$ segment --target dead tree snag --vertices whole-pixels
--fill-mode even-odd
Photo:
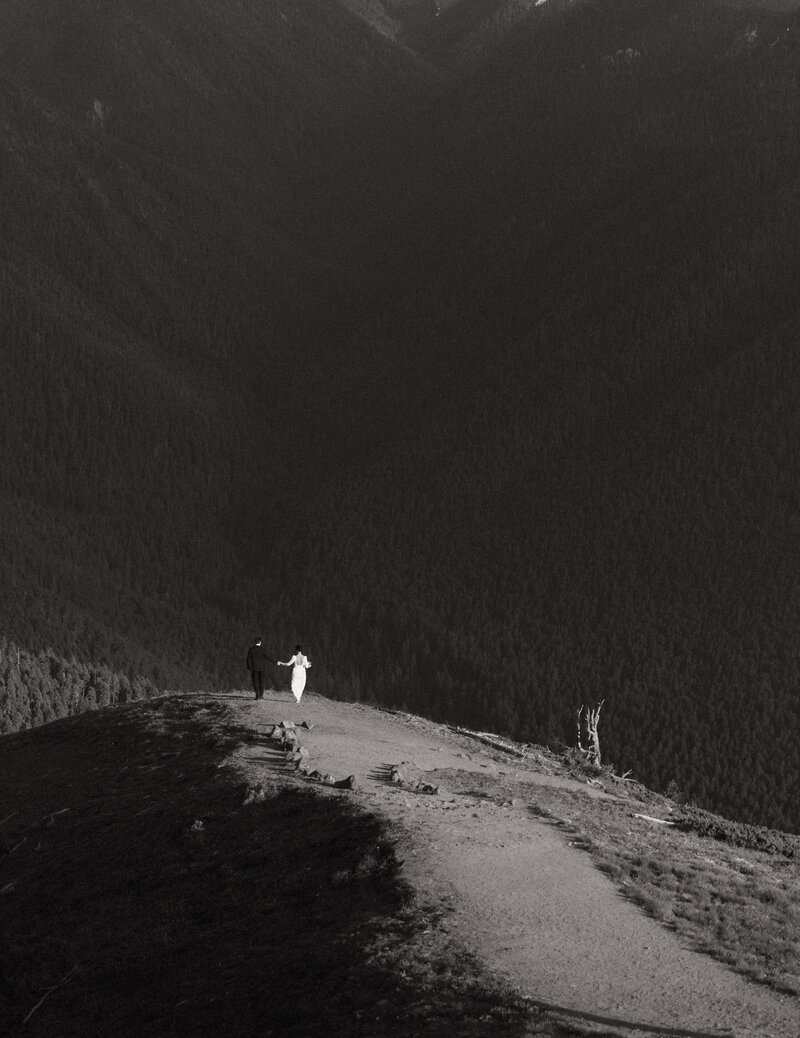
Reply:
[[[586,755],[589,762],[599,766],[601,762],[601,755],[598,731],[599,717],[604,700],[601,700],[593,707],[582,704],[578,711],[577,732],[577,744],[578,750]]]

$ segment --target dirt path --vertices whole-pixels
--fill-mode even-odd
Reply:
[[[488,967],[565,1022],[605,1034],[756,1038],[796,1038],[800,1032],[800,1004],[725,969],[709,958],[683,947],[678,938],[624,899],[567,836],[536,818],[530,810],[537,784],[570,784],[587,793],[587,786],[562,777],[539,774],[529,762],[496,752],[477,740],[420,719],[307,695],[298,709],[288,693],[269,693],[262,703],[232,695],[222,697],[233,709],[237,724],[258,733],[283,720],[313,722],[314,728],[301,734],[312,766],[339,779],[355,774],[359,787],[354,794],[328,789],[328,795],[356,796],[366,808],[385,814],[397,832],[405,876],[426,901],[447,905],[449,929]],[[234,759],[252,784],[303,782],[265,739],[241,746]],[[441,783],[439,796],[411,792],[390,782],[390,768],[405,761],[407,775]],[[524,794],[504,800],[503,786],[506,781]]]

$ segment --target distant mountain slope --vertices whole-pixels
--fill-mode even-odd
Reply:
[[[798,692],[796,262],[798,238],[796,38],[791,14],[667,0],[443,6],[438,16],[406,4],[346,6],[310,0],[260,5],[140,2],[133,5],[7,5],[0,14],[0,281],[6,377],[0,421],[4,674],[19,651],[45,677],[32,698],[71,703],[66,672],[114,671],[119,688],[229,683],[242,672],[242,647],[258,628],[275,648],[306,641],[320,687],[340,695],[377,699],[535,739],[570,739],[581,700],[606,695],[607,750],[619,767],[736,816],[797,830],[798,748],[780,734],[797,726]],[[21,713],[24,723],[51,715],[40,703]]]
[[[419,88],[416,66],[343,10],[326,4],[78,4],[6,6],[0,14],[0,172],[0,279],[3,317],[2,518],[3,632],[27,652],[51,651],[168,684],[238,672],[240,646],[253,626],[254,581],[270,566],[253,555],[252,528],[267,525],[291,462],[291,433],[279,419],[280,397],[302,381],[319,322],[326,321],[340,284],[318,242],[332,242],[313,197],[322,175],[389,104],[404,108]]]
[[[321,643],[331,685],[345,695],[373,696],[530,737],[571,738],[573,712],[585,698],[606,696],[607,750],[613,760],[662,788],[672,779],[688,794],[727,812],[797,830],[793,793],[800,761],[781,734],[798,722],[797,451],[798,440],[794,260],[797,244],[795,47],[781,19],[761,15],[753,37],[747,15],[663,5],[576,6],[530,23],[504,55],[451,91],[432,114],[428,142],[416,126],[416,192],[420,224],[420,300],[428,315],[389,333],[410,343],[451,344],[454,362],[440,372],[413,434],[403,431],[390,454],[316,502],[302,549],[302,588],[290,600]]]

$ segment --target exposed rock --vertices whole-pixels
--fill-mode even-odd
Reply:
[[[390,773],[390,781],[394,784],[401,786],[411,791],[429,794],[438,795],[440,791],[440,787],[419,779],[413,779],[410,777],[409,768],[419,773],[419,769],[405,762],[401,764],[393,766]]]
[[[354,790],[357,786],[357,782],[354,775],[351,775],[346,778],[332,783],[335,788],[347,789]]]

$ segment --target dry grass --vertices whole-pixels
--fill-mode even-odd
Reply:
[[[556,754],[539,746],[528,746],[525,768],[558,780],[555,785],[484,775],[466,771],[445,771],[430,773],[450,790],[525,805],[530,813],[560,827],[574,845],[588,851],[624,894],[695,947],[754,980],[789,994],[800,995],[800,837],[730,822],[718,816],[686,808],[636,782],[623,780],[610,769],[588,766],[577,752],[567,748]],[[493,753],[495,760],[521,771],[521,760]],[[638,815],[676,821],[676,825],[661,825]]]
[[[718,839],[685,828],[661,825],[635,815],[640,814],[681,822],[680,806],[633,783],[622,783],[607,770],[575,768],[574,761],[567,761],[565,770],[614,795],[614,799],[596,799],[578,791],[540,788],[533,809],[568,830],[628,896],[699,949],[755,980],[794,995],[800,994],[800,856],[791,856],[800,839],[776,832],[771,840],[762,830],[749,841],[739,838],[742,828],[716,818]],[[756,848],[764,843],[784,848],[784,853],[768,852]]]

